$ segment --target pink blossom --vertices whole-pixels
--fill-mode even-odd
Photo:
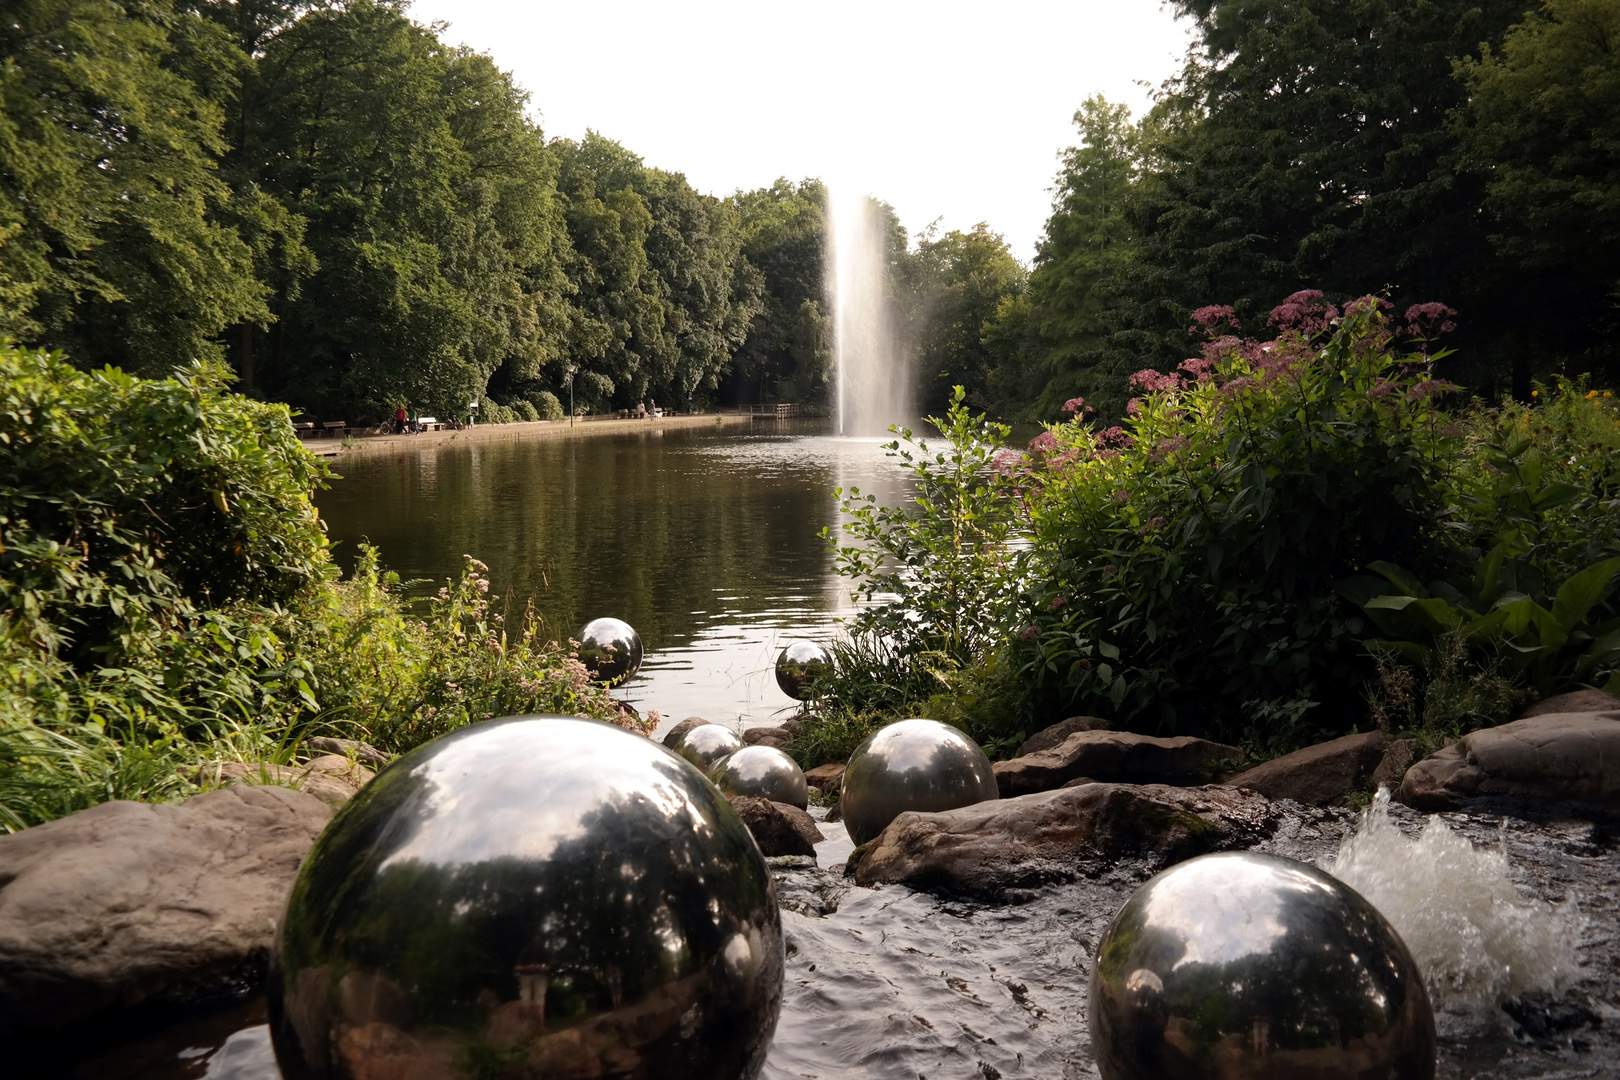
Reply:
[[[1049,611],[1055,611],[1066,605],[1068,602],[1067,598],[1059,596],[1052,599],[1047,606]]]
[[[1128,492],[1120,488],[1113,493],[1114,498],[1120,501],[1126,501],[1129,497]]]
[[[1128,416],[1136,416],[1140,415],[1142,407],[1142,403],[1140,398],[1132,398],[1127,402],[1126,411]]]
[[[1345,314],[1359,314],[1365,312],[1387,311],[1393,309],[1393,304],[1384,298],[1369,294],[1358,298],[1348,303],[1344,310]]]
[[[1447,393],[1460,389],[1456,384],[1441,380],[1427,380],[1414,386],[1407,391],[1407,399],[1413,401],[1427,401],[1442,394]]]
[[[1040,631],[1037,626],[1031,625],[1025,627],[1018,636],[1021,640],[1028,641],[1033,639],[1039,635]]]
[[[1381,378],[1368,392],[1369,398],[1376,400],[1388,397],[1398,389],[1398,384],[1391,380]]]
[[[1221,388],[1221,394],[1234,396],[1240,393],[1253,384],[1254,380],[1252,376],[1241,376],[1225,382]]]
[[[1094,451],[1093,460],[1109,460],[1117,458],[1121,456],[1121,452],[1117,450],[1107,449]]]
[[[1269,314],[1268,324],[1277,326],[1281,332],[1296,331],[1307,337],[1325,330],[1340,313],[1335,306],[1325,301],[1323,293],[1319,290],[1301,290],[1289,296]]]
[[[1057,440],[1051,431],[1044,431],[1029,441],[1027,448],[1031,453],[1049,453],[1057,448]]]
[[[1134,439],[1119,426],[1113,426],[1097,434],[1096,439],[1097,444],[1103,446],[1129,446],[1134,445]]]
[[[1134,390],[1149,393],[1179,390],[1183,384],[1180,376],[1172,373],[1162,373],[1153,369],[1143,369],[1130,376],[1129,385]]]
[[[1005,448],[996,452],[992,459],[992,466],[996,472],[1005,475],[1010,473],[1024,461],[1024,455],[1017,451]]]
[[[1194,310],[1191,315],[1193,325],[1189,327],[1189,336],[1199,332],[1212,333],[1218,326],[1225,324],[1236,328],[1237,322],[1234,310],[1230,305],[1210,305]]]
[[[1190,442],[1189,436],[1183,435],[1178,435],[1161,441],[1155,445],[1150,455],[1155,460],[1162,460],[1187,448]]]
[[[1078,413],[1085,405],[1085,399],[1082,397],[1074,397],[1063,403],[1061,410],[1066,413]]]
[[[1167,519],[1162,516],[1156,516],[1147,520],[1143,525],[1140,531],[1144,534],[1150,533],[1157,530],[1165,525]]]
[[[1410,306],[1405,313],[1407,333],[1412,336],[1425,338],[1436,333],[1449,333],[1457,327],[1452,317],[1456,315],[1456,311],[1443,303],[1429,302]]]
[[[1213,359],[1207,358],[1188,358],[1181,363],[1178,369],[1193,376],[1200,384],[1207,381],[1211,378],[1215,363]]]

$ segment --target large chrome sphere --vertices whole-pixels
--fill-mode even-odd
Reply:
[[[472,725],[428,743],[389,765],[335,816],[302,865],[272,954],[269,994],[273,1047],[286,1080],[396,1076],[752,1078],[763,1065],[781,1007],[784,941],[771,877],[755,843],[724,797],[691,766],[649,739],[596,721],[551,716],[508,718]]]
[[[753,796],[806,809],[808,802],[808,785],[802,770],[790,756],[777,748],[757,745],[743,747],[720,761],[713,771],[712,780],[726,796]]]
[[[588,623],[580,632],[578,657],[596,681],[611,686],[618,685],[634,675],[642,663],[644,652],[642,640],[634,628],[624,621],[612,618],[598,618]]]
[[[1093,1050],[1103,1080],[1198,1080],[1305,1077],[1315,1080],[1428,1080],[1435,1075],[1436,1035],[1433,1014],[1420,973],[1403,943],[1384,917],[1358,893],[1323,871],[1295,861],[1256,852],[1207,855],[1178,865],[1148,880],[1121,908],[1101,940],[1090,981],[1089,1020]]]
[[[981,748],[958,729],[929,719],[908,719],[886,726],[866,739],[852,755],[842,779],[842,817],[852,841],[859,846],[877,837],[896,816],[905,811],[941,811],[999,798],[998,787],[989,760]]]
[[[775,676],[779,686],[785,694],[799,700],[805,700],[809,697],[812,681],[833,671],[834,661],[831,652],[821,644],[806,640],[796,640],[789,643],[781,650],[775,665]]]
[[[676,747],[676,752],[699,769],[706,776],[710,776],[716,766],[724,759],[742,749],[744,745],[740,737],[728,729],[714,724],[704,724],[689,731]]]

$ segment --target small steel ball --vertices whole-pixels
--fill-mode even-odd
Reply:
[[[1316,867],[1272,855],[1242,852],[1208,855],[1179,864],[1144,883],[1117,913],[1098,946],[1090,982],[1088,1012],[1093,1051],[1103,1080],[1238,1080],[1306,1076],[1319,1080],[1432,1080],[1437,1063],[1434,1017],[1420,972],[1400,938],[1381,914],[1356,891]]]
[[[805,700],[809,697],[813,681],[833,671],[834,663],[832,654],[824,645],[808,640],[796,640],[789,643],[781,650],[775,665],[775,676],[779,686],[785,694],[798,700]]]
[[[676,747],[677,753],[695,766],[706,776],[711,776],[715,767],[725,758],[742,749],[744,745],[741,739],[728,729],[714,724],[704,724],[690,730]]]
[[[757,745],[744,747],[721,760],[712,771],[712,780],[726,796],[753,796],[806,809],[808,804],[808,785],[802,770],[790,756],[777,748]]]
[[[268,1000],[274,1050],[285,1080],[483,1075],[542,1077],[753,1078],[761,1071],[774,1032],[783,993],[784,944],[772,877],[750,834],[724,797],[687,762],[640,735],[589,719],[532,716],[500,719],[464,727],[398,758],[337,813],[302,864],[272,950]]]
[[[644,655],[643,643],[635,629],[622,620],[611,618],[598,618],[588,623],[580,632],[578,658],[586,667],[595,681],[610,686],[621,684],[639,671]]]
[[[842,817],[851,838],[858,846],[876,838],[895,817],[905,811],[936,812],[999,798],[999,791],[991,766],[983,750],[959,729],[928,719],[906,719],[883,728],[866,739],[854,752],[842,777]]]

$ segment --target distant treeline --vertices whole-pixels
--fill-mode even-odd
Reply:
[[[1106,416],[1122,415],[1130,374],[1146,366],[1169,370],[1190,354],[1190,314],[1204,305],[1234,304],[1245,334],[1265,339],[1267,312],[1297,290],[1318,289],[1335,301],[1380,291],[1401,311],[1415,303],[1441,301],[1458,311],[1442,372],[1485,397],[1509,392],[1528,402],[1534,378],[1589,373],[1612,384],[1620,370],[1620,2],[1604,0],[1174,0],[1177,11],[1196,20],[1197,39],[1179,76],[1165,86],[1147,115],[1133,124],[1126,109],[1094,97],[1075,116],[1082,142],[1064,155],[1053,211],[1026,292],[1008,295],[983,331],[986,366],[968,382],[1003,414],[1057,419],[1063,401],[1082,395]]]
[[[268,0],[13,0],[0,28],[0,337],[65,349],[80,367],[111,363],[154,376],[196,358],[230,362],[243,389],[328,417],[375,419],[404,404],[455,415],[476,399],[511,416],[557,415],[559,398],[596,413],[650,399],[678,408],[744,401],[825,402],[832,368],[830,307],[822,285],[827,192],[815,179],[714,198],[601,135],[546,141],[520,88],[486,56],[446,45],[396,0],[309,3]],[[918,358],[925,405],[938,408],[952,384],[967,386],[972,404],[1004,416],[1055,419],[1062,402],[1082,395],[1107,416],[1122,412],[1132,371],[1173,367],[1188,354],[1188,315],[1205,304],[1233,304],[1251,333],[1284,295],[1315,287],[1334,300],[1384,289],[1397,306],[1440,300],[1459,310],[1450,375],[1480,393],[1527,392],[1536,375],[1592,371],[1613,378],[1620,299],[1620,5],[1610,0],[1552,0],[1528,15],[1523,0],[1176,0],[1198,24],[1198,44],[1145,118],[1094,98],[1077,115],[1081,145],[1064,153],[1053,213],[1029,272],[990,229],[908,236],[888,206],[892,292],[906,349]]]

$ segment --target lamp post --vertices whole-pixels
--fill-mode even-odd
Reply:
[[[569,414],[570,428],[574,428],[574,417],[575,411],[574,406],[573,385],[575,370],[574,365],[570,365],[565,369],[569,392]]]

